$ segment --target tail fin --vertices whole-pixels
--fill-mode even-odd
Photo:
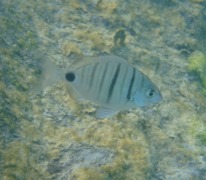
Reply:
[[[42,81],[41,79],[42,83],[41,82],[42,86],[42,90],[43,89],[47,87],[51,86],[56,83],[60,80],[61,80],[61,71],[60,67],[57,66],[54,62],[47,60],[43,60],[41,64],[42,74]]]
[[[58,82],[60,80],[62,80],[63,74],[61,68],[53,62],[46,57],[44,56],[38,59],[38,66],[40,73],[37,78],[36,82],[33,85],[30,92],[39,93],[45,90],[46,88],[51,86]]]

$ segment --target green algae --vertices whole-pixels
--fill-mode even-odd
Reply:
[[[38,149],[33,141],[27,141],[30,133],[28,133],[24,138],[21,134],[24,127],[22,126],[25,122],[32,123],[31,110],[32,107],[29,99],[28,90],[33,78],[33,71],[30,66],[32,63],[28,61],[32,51],[37,48],[38,42],[37,35],[32,26],[29,10],[24,11],[17,11],[15,5],[9,1],[3,3],[1,6],[2,10],[0,16],[1,29],[0,36],[0,67],[1,71],[0,76],[1,80],[0,85],[0,125],[1,131],[0,135],[1,145],[1,168],[0,177],[4,179],[27,179],[33,176],[39,179],[42,177],[43,169],[42,167],[38,165],[37,161],[33,155],[33,150]]]
[[[4,163],[0,165],[4,166],[3,167],[3,172],[0,177],[4,177],[6,179],[11,179],[15,177],[15,179],[27,179],[31,177],[39,178],[41,179],[43,174],[43,170],[41,166],[38,165],[38,157],[34,156],[31,150],[31,148],[35,148],[33,150],[37,149],[33,146],[35,145],[27,144],[19,141],[15,141],[11,143],[10,143],[6,150],[2,152],[3,160]]]
[[[147,157],[147,144],[143,143],[145,142],[144,137],[141,132],[135,131],[137,132],[132,132],[132,124],[120,123],[114,122],[108,122],[106,123],[90,122],[91,126],[87,131],[85,135],[82,140],[91,144],[95,144],[101,147],[110,147],[117,154],[115,158],[111,164],[106,165],[101,168],[106,174],[105,177],[109,179],[115,179],[118,177],[121,179],[129,179],[133,177],[138,176],[144,178],[146,177],[144,172],[148,166]],[[101,125],[101,128],[95,129],[91,128],[94,126],[98,126]],[[130,138],[131,136],[138,137],[138,141]],[[124,130],[122,132],[121,130],[124,126]]]
[[[200,141],[203,146],[206,146],[206,130],[203,132],[198,134],[197,137]]]
[[[201,88],[204,95],[206,95],[206,58],[205,54],[199,51],[193,53],[189,56],[188,60],[189,64],[188,65],[188,69],[196,74],[200,80],[202,88]]]

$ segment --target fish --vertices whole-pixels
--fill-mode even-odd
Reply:
[[[109,118],[123,110],[127,110],[133,108],[147,106],[151,104],[157,103],[162,100],[162,96],[159,89],[157,87],[144,73],[137,69],[124,59],[118,56],[114,55],[105,55],[103,56],[84,56],[73,62],[69,67],[62,71],[65,83],[68,85],[69,93],[71,96],[78,100],[87,100],[95,104],[100,107],[96,111],[96,118]],[[50,64],[50,71],[54,68]],[[51,77],[54,79],[54,73]],[[59,71],[55,73],[55,74],[59,74]]]

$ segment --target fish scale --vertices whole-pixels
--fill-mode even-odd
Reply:
[[[82,99],[86,99],[91,101],[102,107],[97,111],[97,117],[101,118],[109,116],[114,114],[120,111],[120,110],[144,106],[158,102],[162,99],[161,93],[156,86],[146,75],[129,64],[128,62],[121,58],[116,56],[104,56],[102,57],[94,57],[83,59],[82,58],[81,63],[77,63],[77,67],[71,65],[72,71],[67,71],[67,76],[72,74],[76,78],[72,81],[70,81],[70,77],[67,81],[75,93],[77,93]]]

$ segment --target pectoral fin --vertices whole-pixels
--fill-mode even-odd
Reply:
[[[82,101],[85,99],[77,92],[79,91],[77,91],[68,83],[66,83],[67,91],[68,91],[70,96],[73,100]]]
[[[105,118],[110,117],[118,113],[120,111],[109,108],[105,107],[100,107],[96,112],[96,117],[99,118]]]

